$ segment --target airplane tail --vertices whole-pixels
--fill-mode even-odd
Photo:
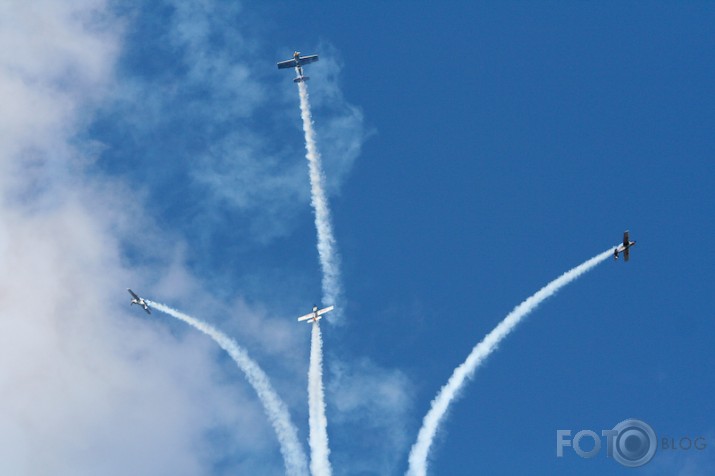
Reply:
[[[296,83],[304,82],[311,78],[308,77],[306,76],[299,76],[301,77],[296,77],[293,81]]]

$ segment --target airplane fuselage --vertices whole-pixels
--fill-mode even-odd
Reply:
[[[630,241],[627,245],[623,244],[619,245],[617,248],[617,250],[619,253],[624,251],[635,245],[635,241]]]
[[[628,250],[637,243],[634,241],[628,241],[630,242],[626,245],[627,244],[622,244],[618,246],[618,247],[614,249],[614,259],[618,259],[619,254]]]

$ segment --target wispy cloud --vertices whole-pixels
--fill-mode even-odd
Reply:
[[[117,32],[122,26],[106,13],[103,1],[84,0],[68,5],[58,5],[54,2],[12,2],[4,5],[0,17],[0,40],[4,46],[0,55],[0,92],[3,98],[3,110],[0,116],[0,142],[3,168],[0,179],[6,192],[33,192],[46,189],[59,179],[67,179],[74,165],[84,159],[73,152],[72,144],[67,140],[89,117],[82,112],[92,108],[102,96],[108,84],[119,48],[119,40]],[[15,180],[19,174],[25,175],[22,181]]]
[[[264,243],[291,231],[296,225],[295,218],[309,202],[309,188],[303,160],[303,146],[293,82],[274,66],[280,54],[257,39],[243,34],[242,30],[256,30],[256,24],[249,25],[240,4],[216,2],[167,2],[154,2],[131,11],[132,21],[128,27],[127,44],[120,62],[120,77],[113,92],[115,101],[103,110],[93,130],[95,137],[103,138],[116,154],[127,157],[128,163],[110,166],[134,171],[140,170],[152,176],[152,195],[173,194],[180,206],[171,210],[178,217],[177,226],[191,217],[193,226],[183,230],[190,238],[228,218],[242,224],[240,238]],[[326,115],[318,132],[329,141],[324,154],[326,170],[330,173],[329,192],[334,194],[356,158],[367,135],[360,110],[346,101],[338,87],[340,64],[323,54],[319,63],[321,81],[314,81],[325,93],[317,112]],[[182,194],[176,194],[175,181],[182,183]],[[292,50],[287,49],[281,54],[289,56]],[[205,224],[205,228],[194,226],[197,222]]]
[[[331,441],[333,448],[334,473],[339,474],[396,474],[404,464],[404,456],[413,436],[408,430],[407,423],[413,409],[414,385],[402,371],[385,368],[365,357],[348,361],[338,359],[332,354],[329,365],[327,393],[328,411],[332,428],[339,428],[331,433]]]

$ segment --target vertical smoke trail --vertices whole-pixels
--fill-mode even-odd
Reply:
[[[312,325],[311,348],[310,362],[308,383],[309,387],[309,407],[311,458],[310,468],[313,476],[329,476],[331,472],[331,466],[329,460],[329,452],[327,430],[327,422],[323,394],[322,371],[322,339],[319,324],[316,320]]]
[[[411,450],[409,457],[409,468],[407,474],[411,476],[425,476],[427,469],[427,459],[430,447],[437,430],[451,403],[468,379],[472,377],[475,371],[496,348],[501,341],[518,325],[520,321],[532,311],[537,308],[540,303],[612,255],[614,248],[610,249],[594,257],[565,273],[545,286],[520,304],[499,323],[481,342],[477,344],[464,362],[454,370],[453,374],[434,399],[431,408],[424,418],[422,427],[419,431],[417,439]]]
[[[314,209],[318,241],[317,245],[323,276],[322,280],[323,300],[323,305],[334,305],[338,299],[341,293],[339,258],[336,250],[327,198],[324,189],[324,177],[322,169],[321,160],[317,147],[310,109],[309,97],[306,82],[299,82],[300,105],[306,144],[306,157],[309,163],[309,171],[311,187],[311,202]]]
[[[285,404],[276,393],[272,386],[268,377],[254,360],[250,358],[245,350],[233,340],[207,323],[189,316],[162,304],[147,299],[146,301],[155,309],[187,323],[210,337],[231,356],[256,392],[273,427],[278,439],[287,475],[296,476],[308,476],[306,457],[297,437],[297,430],[291,420],[290,415]]]
[[[324,189],[324,180],[320,155],[318,151],[311,116],[308,91],[305,82],[298,82],[301,113],[306,144],[306,157],[309,163],[309,171],[311,187],[311,201],[315,214],[315,221],[318,238],[317,245],[322,272],[323,305],[334,305],[341,292],[339,273],[339,258],[336,251],[328,204]],[[327,476],[331,474],[327,428],[322,380],[322,339],[317,321],[313,324],[309,373],[309,442],[311,450],[311,469],[314,475]]]

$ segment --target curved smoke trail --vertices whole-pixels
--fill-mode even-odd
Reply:
[[[328,204],[324,189],[324,179],[320,155],[318,151],[311,116],[308,91],[305,82],[298,82],[301,114],[306,144],[306,157],[309,163],[309,172],[311,187],[311,201],[315,214],[315,223],[318,237],[317,246],[323,276],[322,279],[323,305],[334,305],[341,292],[339,273],[339,258],[335,248],[335,243]],[[329,476],[331,472],[327,426],[322,379],[322,341],[319,327],[316,321],[313,326],[311,345],[311,355],[309,371],[309,442],[311,450],[311,469],[315,476]]]
[[[425,476],[427,471],[427,459],[433,439],[451,403],[468,379],[472,377],[475,371],[496,348],[501,341],[517,326],[522,319],[535,309],[546,299],[612,255],[613,247],[567,272],[549,283],[519,305],[511,312],[479,343],[474,347],[464,363],[457,367],[448,381],[442,388],[432,402],[432,406],[425,416],[416,441],[411,450],[409,457],[409,466],[407,474],[411,476]]]
[[[155,309],[187,323],[210,337],[223,349],[230,355],[256,392],[273,427],[278,439],[287,475],[296,476],[308,476],[306,457],[298,439],[297,430],[292,421],[289,413],[285,404],[276,393],[272,386],[268,377],[254,360],[249,357],[246,351],[233,340],[207,323],[182,313],[165,305],[147,299],[146,301]]]
[[[312,455],[310,468],[313,475],[331,475],[327,431],[327,419],[325,415],[325,407],[323,394],[322,371],[322,339],[319,324],[317,320],[312,326],[310,363],[308,383],[309,387],[309,402],[310,438]]]
[[[315,214],[315,222],[318,238],[317,247],[323,275],[322,281],[323,299],[323,305],[335,305],[341,293],[339,257],[335,247],[335,239],[333,233],[328,203],[324,189],[324,176],[321,163],[321,157],[317,147],[310,109],[308,90],[305,82],[299,82],[300,106],[306,145],[306,157],[309,163],[309,171],[311,187],[311,201]]]

